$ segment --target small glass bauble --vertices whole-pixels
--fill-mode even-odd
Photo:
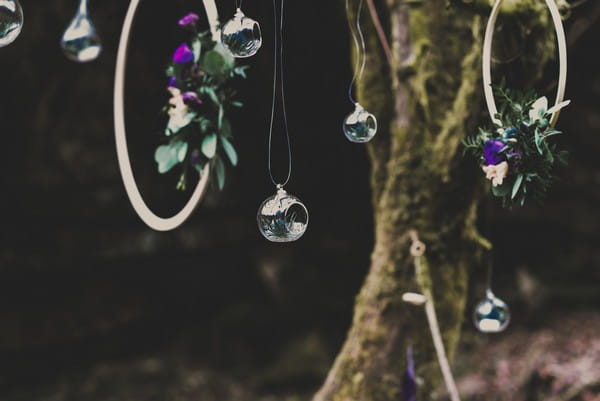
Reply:
[[[479,331],[485,333],[499,333],[505,330],[508,326],[510,322],[510,311],[508,305],[503,301],[494,295],[492,291],[489,288],[486,292],[486,298],[475,307],[474,314],[474,324]]]
[[[354,111],[349,115],[348,115],[344,121],[343,128],[345,134],[348,140],[355,143],[365,143],[371,140],[377,134],[377,121],[374,115],[365,110],[360,104],[356,103]]]
[[[63,35],[61,42],[61,46],[66,57],[73,61],[83,63],[95,60],[100,54],[102,50],[102,45],[99,37],[96,32],[95,28],[87,13],[84,3],[82,3],[83,9],[80,9],[76,15],[72,20]],[[82,0],[82,2],[86,2],[88,0]]]
[[[309,218],[307,209],[303,203],[296,197],[287,193],[280,185],[277,192],[274,196],[268,198],[260,205],[257,216],[257,220],[260,232],[268,240],[274,242],[291,242],[299,239],[306,232]]]
[[[0,0],[0,47],[6,46],[14,41],[19,35],[22,29],[24,19],[22,9],[20,3],[16,0]]]
[[[250,57],[256,54],[262,45],[262,36],[259,23],[245,16],[241,9],[238,8],[233,18],[223,25],[221,39],[222,43],[231,53],[235,58],[243,58]]]

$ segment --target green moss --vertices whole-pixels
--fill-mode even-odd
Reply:
[[[378,117],[380,129],[376,139],[367,146],[373,169],[371,180],[375,221],[375,242],[370,271],[357,298],[352,328],[325,385],[315,397],[314,401],[389,401],[398,399],[406,359],[405,350],[409,344],[414,345],[418,372],[425,384],[420,389],[421,399],[432,400],[441,378],[423,309],[402,303],[402,292],[420,289],[431,292],[436,306],[443,338],[451,357],[460,339],[460,329],[465,310],[469,269],[480,262],[483,247],[492,246],[478,234],[476,227],[477,205],[482,194],[481,173],[463,160],[460,143],[469,131],[475,129],[483,105],[480,73],[482,34],[485,18],[477,6],[446,9],[446,0],[430,0],[414,1],[388,0],[380,15],[391,30],[387,35],[394,38],[394,65],[390,68],[380,48],[375,30],[365,16],[365,30],[369,54],[366,73],[358,88],[358,101]],[[507,10],[513,18],[525,18],[545,32],[549,27],[548,12],[540,14],[540,2],[536,0],[507,0]],[[428,247],[423,270],[415,277],[407,231],[415,228]],[[553,45],[544,38],[535,54],[538,59],[527,66],[536,76],[553,52]]]

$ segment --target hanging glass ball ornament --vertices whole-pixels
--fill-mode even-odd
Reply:
[[[298,240],[306,231],[308,224],[309,217],[307,208],[298,198],[287,193],[280,184],[278,185],[276,194],[268,198],[260,205],[257,216],[257,220],[260,232],[268,240],[274,242],[290,242]]]
[[[221,39],[222,43],[231,53],[235,58],[243,58],[250,57],[256,54],[262,45],[262,36],[259,23],[250,18],[246,17],[240,8],[238,8],[233,18],[223,25]]]
[[[61,42],[61,46],[66,57],[73,61],[83,63],[95,60],[100,54],[102,50],[102,44],[93,24],[88,15],[85,3],[72,20],[62,36]],[[88,0],[82,0],[84,3]]]
[[[503,301],[494,295],[490,288],[486,292],[486,298],[475,307],[474,314],[474,322],[476,327],[480,332],[487,333],[499,333],[505,330],[508,326],[510,322],[510,311],[508,305]]]
[[[4,47],[13,42],[19,35],[22,29],[24,19],[22,9],[20,3],[16,0],[2,0],[0,3],[0,47]]]
[[[349,115],[348,115],[344,121],[343,128],[345,134],[348,140],[355,143],[365,143],[371,140],[377,134],[377,121],[374,115],[365,110],[359,103],[355,103],[355,110]]]

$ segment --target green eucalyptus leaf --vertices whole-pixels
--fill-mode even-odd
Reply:
[[[519,174],[515,180],[512,189],[511,199],[514,199],[519,191],[520,188],[522,183],[523,183],[524,176],[523,174]]]
[[[214,75],[220,75],[224,73],[225,69],[225,62],[223,56],[219,53],[212,50],[205,53],[202,58],[201,65],[202,69],[209,74]]]
[[[221,104],[219,108],[218,119],[218,129],[221,130],[222,128],[223,121],[224,115],[224,109],[222,105]]]
[[[201,148],[202,152],[207,158],[211,159],[215,156],[217,147],[217,138],[218,140],[217,134],[212,133],[214,134],[207,135],[202,142]]]
[[[221,136],[229,138],[232,137],[232,130],[230,122],[225,118],[224,118],[222,122],[222,125],[220,131]]]
[[[192,42],[192,49],[194,56],[194,63],[196,63],[199,61],[201,54],[202,45],[201,41],[197,38]]]
[[[219,106],[222,104],[221,103],[217,94],[213,88],[211,87],[206,86],[201,88],[201,92],[207,94],[215,105]]]
[[[217,158],[215,161],[215,172],[217,179],[217,183],[220,190],[224,189],[225,181],[225,166],[221,159]]]
[[[172,115],[169,119],[165,133],[166,136],[174,135],[178,133],[182,129],[187,126],[193,121],[197,114],[192,112],[188,113],[181,117],[179,116],[173,117]]]
[[[163,174],[171,170],[175,165],[179,163],[176,152],[171,144],[166,145],[162,145],[157,148],[155,152],[155,160],[158,164],[158,169],[159,173]]]
[[[223,149],[228,158],[233,166],[237,166],[238,162],[238,156],[236,151],[234,147],[231,143],[226,137],[222,136],[221,135],[220,139]]]
[[[184,161],[187,155],[188,147],[188,143],[186,142],[179,142],[173,146],[177,156],[177,160],[180,162]]]
[[[503,197],[509,194],[510,190],[511,190],[511,186],[508,181],[505,181],[502,185],[498,186],[492,186],[492,192],[494,196],[499,197]]]
[[[235,59],[231,52],[224,47],[221,43],[217,43],[212,50],[220,54],[223,58],[224,63],[226,70],[230,70],[234,68],[235,66]]]

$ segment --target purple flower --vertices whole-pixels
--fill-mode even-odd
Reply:
[[[505,160],[505,156],[499,152],[506,146],[503,142],[499,140],[490,140],[484,143],[484,158],[487,165],[496,165]]]
[[[176,77],[173,76],[169,78],[168,88],[169,87],[177,87],[177,81]]]
[[[196,149],[191,153],[190,160],[191,165],[195,166],[196,165],[200,163],[200,151]]]
[[[407,348],[407,369],[403,376],[402,395],[402,401],[416,401],[417,397],[417,385],[415,371],[412,346]]]
[[[194,55],[192,50],[186,43],[182,43],[176,50],[173,56],[173,62],[180,64],[186,64],[191,63],[194,59]]]
[[[199,19],[198,15],[192,12],[190,12],[179,20],[179,25],[182,27],[195,27]]]
[[[184,92],[182,96],[184,101],[188,104],[197,105],[199,105],[203,103],[202,101],[195,92]]]

